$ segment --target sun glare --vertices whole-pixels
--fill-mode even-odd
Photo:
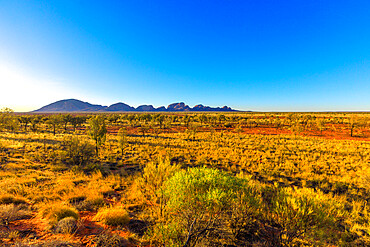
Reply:
[[[46,79],[41,76],[37,77],[26,71],[16,67],[4,63],[0,63],[0,83],[1,87],[0,108],[8,107],[18,112],[22,112],[34,110],[44,105],[61,99],[75,97],[77,98],[82,96],[65,88],[66,86],[62,83],[54,80]]]

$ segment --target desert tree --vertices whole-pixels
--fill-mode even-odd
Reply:
[[[174,123],[176,123],[178,120],[178,116],[177,115],[173,115],[169,118],[171,118],[171,122]]]
[[[105,142],[106,138],[107,130],[104,117],[97,115],[99,116],[94,116],[89,119],[88,124],[89,122],[88,134],[95,142],[96,155],[98,156],[99,152],[99,147]]]
[[[69,123],[70,123],[72,119],[72,116],[69,114],[64,114],[66,115],[62,115],[61,118],[62,122],[64,126],[64,130],[67,131],[68,122]]]
[[[18,121],[19,121],[22,126],[23,124],[24,130],[26,133],[27,131],[27,127],[30,122],[31,122],[32,118],[31,116],[21,115],[23,116],[19,116]]]
[[[7,130],[14,131],[17,127],[17,121],[15,117],[14,116],[14,112],[12,109],[8,108],[4,108],[0,110],[0,127]]]
[[[109,123],[113,125],[116,125],[120,117],[118,114],[110,114],[107,119],[108,119]]]
[[[189,140],[195,141],[196,136],[197,132],[198,134],[199,128],[198,124],[192,123],[194,124],[189,125],[188,129],[186,131]]]
[[[70,122],[72,125],[74,129],[75,132],[77,127],[82,125],[86,121],[85,117],[81,116],[72,116],[70,120]]]
[[[156,121],[157,121],[161,129],[163,128],[163,126],[165,119],[165,115],[161,114],[158,114],[156,117]]]
[[[320,132],[322,136],[323,129],[324,131],[326,127],[325,122],[325,120],[321,118],[317,118],[316,121],[316,126],[319,131],[320,131]]]
[[[128,120],[132,128],[133,127],[135,126],[136,118],[137,120],[136,115],[137,114],[128,114],[127,116],[127,120]]]
[[[186,127],[189,127],[190,123],[192,122],[193,118],[191,115],[187,114],[186,114],[183,119],[184,123],[185,123]]]
[[[209,118],[205,115],[207,114],[202,114],[198,117],[201,124],[202,126],[204,122],[205,123],[206,123],[208,119]]]
[[[152,115],[148,113],[144,113],[146,114],[143,114],[140,116],[140,120],[144,121],[144,124],[146,124],[152,120]]]
[[[219,124],[223,124],[221,123],[226,120],[226,119],[225,115],[222,114],[218,115],[218,118],[217,116]]]
[[[33,115],[30,122],[31,126],[31,130],[34,132],[36,132],[38,130],[38,126],[40,123],[42,119],[42,116],[36,115],[34,117]]]
[[[65,161],[68,164],[72,166],[77,166],[78,168],[82,168],[86,166],[91,160],[93,156],[94,152],[94,146],[89,142],[79,138],[76,134],[75,136],[65,136],[63,140],[63,145],[64,149],[62,153],[61,154],[61,159]]]
[[[62,118],[60,114],[57,115],[55,114],[49,116],[47,121],[45,122],[52,128],[53,132],[53,135],[56,135],[56,131],[62,123]]]
[[[363,119],[362,119],[357,115],[352,115],[349,120],[349,122],[350,136],[353,137],[354,135],[354,131],[355,129],[364,125],[364,123]]]

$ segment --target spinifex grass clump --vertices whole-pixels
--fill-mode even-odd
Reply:
[[[102,208],[101,208],[95,216],[94,219],[96,221],[102,222],[103,224],[113,226],[123,226],[127,224],[130,220],[129,214],[128,213],[123,207],[115,206],[116,207]]]
[[[0,205],[3,204],[12,204],[16,205],[23,204],[27,204],[27,203],[26,199],[19,197],[11,195],[4,195],[0,196]]]
[[[73,196],[68,199],[69,204],[74,207],[79,211],[95,211],[102,207],[106,206],[106,204],[103,197],[102,196],[98,197],[94,197],[88,198],[85,196]]]
[[[52,227],[56,226],[59,221],[65,218],[70,217],[74,218],[75,220],[79,220],[79,215],[76,209],[65,205],[61,205],[60,203],[56,203],[52,204],[49,204],[40,209],[42,217],[46,218],[48,221],[50,226]]]
[[[103,232],[96,236],[94,241],[96,247],[114,247],[129,246],[129,244],[127,240],[120,236],[116,234],[113,234],[109,232],[105,231],[103,231]]]
[[[76,231],[77,229],[77,220],[73,217],[66,217],[60,220],[59,220],[55,227],[55,232],[60,233],[66,234],[70,234]]]
[[[0,206],[0,226],[2,225],[6,227],[8,227],[9,223],[16,220],[25,219],[31,217],[31,212],[29,211],[27,206],[21,205],[7,204],[3,204],[1,205]]]

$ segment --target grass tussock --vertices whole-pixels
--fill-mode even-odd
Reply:
[[[77,210],[75,208],[64,205],[59,204],[61,203],[56,203],[54,204],[48,204],[41,208],[40,212],[42,217],[48,220],[50,226],[54,227],[60,221],[65,218],[73,218],[77,221],[79,219],[79,215]]]
[[[3,195],[1,196],[0,197],[0,205],[5,204],[12,204],[16,205],[23,204],[28,204],[27,200],[24,198],[12,195]]]
[[[108,232],[105,231],[95,237],[94,242],[96,247],[122,247],[129,246],[129,242],[127,240],[120,236],[116,234],[112,234]]]
[[[7,204],[3,204],[1,205],[0,206],[0,225],[6,226],[7,227],[8,226],[10,222],[22,219],[26,219],[31,217],[31,212],[29,211],[27,206],[21,205]]]
[[[128,212],[122,207],[117,206],[113,207],[103,208],[98,211],[94,218],[95,221],[98,221],[106,225],[115,226],[123,226],[127,224],[130,220],[130,218]]]

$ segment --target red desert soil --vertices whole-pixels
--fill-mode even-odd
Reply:
[[[350,136],[350,131],[347,126],[339,124],[327,126],[327,130],[324,130],[321,132],[317,130],[309,129],[301,132],[297,135],[303,136],[324,138],[324,139],[347,140],[370,141],[370,129],[357,129],[353,132],[355,133],[353,137]],[[291,130],[284,128],[278,128],[267,126],[257,126],[259,127],[247,128],[243,128],[241,133],[246,134],[276,135],[283,134],[294,134]],[[159,130],[163,133],[181,133],[185,132],[186,128],[182,126],[180,127],[175,127]],[[141,135],[140,128],[130,127],[126,127],[127,134],[132,135]],[[217,132],[225,131],[223,132],[235,132],[234,128],[219,127],[214,129]],[[108,133],[113,134],[117,134],[121,126],[113,126],[108,128]],[[199,128],[199,132],[205,132],[210,131],[210,128],[204,127]],[[152,135],[154,134],[152,129],[149,129],[145,135]]]
[[[41,241],[54,240],[67,240],[74,243],[90,247],[94,246],[94,237],[104,231],[108,231],[115,234],[127,239],[130,233],[127,229],[123,228],[117,229],[117,227],[111,227],[101,224],[98,222],[93,221],[93,218],[96,213],[92,212],[80,212],[80,218],[81,216],[80,224],[77,231],[73,234],[69,235],[52,233],[48,228],[47,222],[37,216],[33,216],[32,218],[28,219],[14,221],[9,224],[8,229],[5,227],[0,227],[0,231],[16,231],[24,235],[24,237],[28,236],[29,244],[36,243],[40,243]],[[4,242],[9,245],[14,243],[16,239],[3,239]],[[134,246],[133,244],[128,244],[127,247]]]

